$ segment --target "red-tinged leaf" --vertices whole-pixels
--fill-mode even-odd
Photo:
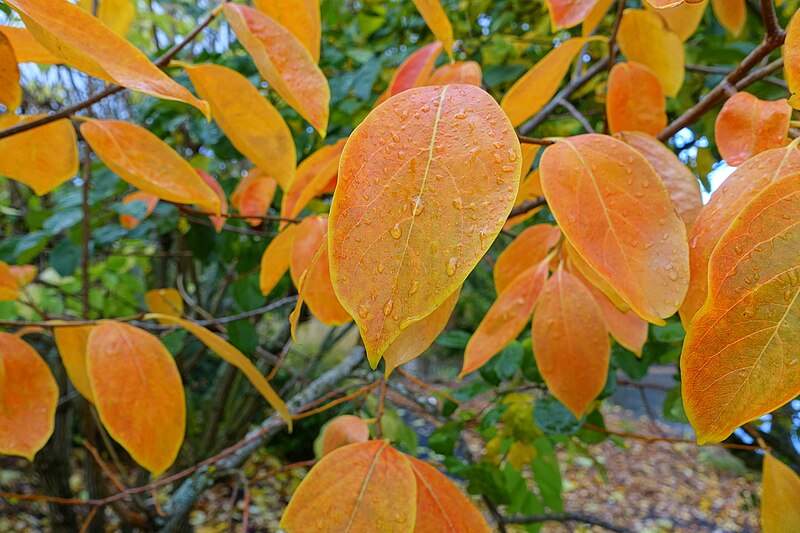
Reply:
[[[97,10],[96,17],[118,35],[124,38],[128,33],[132,24],[136,17],[136,9],[133,0],[97,0]],[[95,0],[79,0],[77,5],[87,12],[92,13],[94,9]]]
[[[36,40],[26,28],[4,26],[0,26],[0,30],[10,42],[15,54],[17,62],[22,63],[30,62],[44,64],[57,64],[62,61],[55,56],[40,44]]]
[[[684,164],[680,160],[675,153],[657,139],[643,133],[633,132],[624,132],[616,135],[616,136],[644,156],[661,178],[668,191],[674,207],[685,224],[688,234],[691,230],[696,219],[702,207],[702,196],[699,182],[693,172]]]
[[[617,36],[620,48],[629,61],[640,63],[650,68],[660,82],[666,96],[675,97],[683,84],[685,74],[684,65],[685,61],[683,44],[680,38],[668,28],[659,15],[651,11],[640,9],[626,9],[623,15]]]
[[[588,37],[595,31],[609,10],[614,0],[596,0],[591,10],[584,20],[581,30],[582,37]]]
[[[341,154],[347,139],[341,139],[334,144],[323,146],[301,162],[297,169],[295,177],[282,200],[281,211],[281,216],[285,218],[294,218],[303,210],[312,199],[324,192],[328,185],[337,175]]]
[[[500,293],[472,336],[466,347],[462,369],[459,375],[461,377],[480,368],[518,337],[528,323],[537,299],[547,278],[549,258],[528,268],[515,277],[507,287]]]
[[[212,189],[208,187],[196,172],[194,168],[175,151],[156,136],[144,128],[128,122],[111,120],[89,120],[81,123],[80,132],[97,155],[111,170],[133,186],[166,201],[184,204],[196,204],[218,214],[221,202]]]
[[[414,473],[417,485],[417,503],[415,533],[489,533],[491,530],[482,514],[466,496],[444,475],[431,465],[410,456],[406,456]]]
[[[746,0],[711,0],[712,9],[719,23],[727,30],[735,36],[740,34],[746,21],[747,10]]]
[[[591,12],[598,0],[547,0],[547,5],[553,30],[569,28],[577,25],[584,21]]]
[[[219,199],[220,205],[220,215],[228,215],[228,200],[222,187],[216,179],[205,171],[196,168],[195,170],[207,186],[212,189]],[[210,219],[217,233],[221,232],[222,228],[225,224],[226,218],[225,216],[209,216]]]
[[[712,195],[709,201],[701,210],[696,220],[689,238],[690,248],[690,280],[688,292],[680,309],[680,315],[684,328],[688,329],[690,321],[705,302],[707,295],[709,257],[720,239],[731,223],[753,197],[777,179],[800,171],[800,153],[795,142],[786,148],[767,151],[747,161],[725,180],[724,186],[717,189]]]
[[[13,301],[18,299],[20,295],[20,287],[16,277],[7,263],[0,261],[0,301]]]
[[[442,43],[444,50],[451,59],[453,58],[453,28],[442,7],[440,0],[412,0],[428,26],[436,38]]]
[[[763,533],[787,533],[800,530],[800,478],[795,471],[768,452],[764,454],[762,483],[761,510],[761,522],[763,529]]]
[[[707,0],[702,0],[695,2],[686,2],[676,6],[662,9],[654,8],[649,4],[645,4],[646,7],[656,12],[665,23],[667,27],[679,37],[682,42],[686,42],[696,31],[703,18],[708,4]]]
[[[738,166],[754,156],[767,150],[781,147],[787,144],[787,138],[792,111],[786,100],[766,101],[746,92],[739,92],[728,99],[717,116],[715,124],[715,136],[720,154],[730,166]]]
[[[160,98],[184,102],[195,107],[208,116],[209,112],[207,103],[194,97],[187,89],[173,80],[150,61],[143,53],[87,12],[75,5],[64,1],[54,2],[50,0],[8,0],[7,4],[19,14],[26,27],[41,45],[66,64],[97,78]]]
[[[566,41],[548,53],[519,79],[514,84],[502,98],[501,105],[514,127],[519,126],[534,115],[551,100],[565,76],[570,69],[572,62],[584,45],[594,40],[601,39],[597,37],[588,37],[586,38],[573,38]]]
[[[302,43],[285,28],[269,16],[255,9],[238,4],[226,3],[223,9],[228,21],[242,45],[252,57],[255,64],[262,76],[281,97],[316,129],[323,138],[326,134],[329,112],[330,91],[326,78]]]
[[[272,240],[265,250],[261,260],[259,283],[262,294],[266,296],[271,292],[289,268],[290,255],[298,225],[290,225],[284,229],[276,236]]]
[[[578,278],[559,268],[545,284],[536,306],[532,329],[534,355],[540,372],[550,392],[580,420],[590,403],[602,392],[607,379],[610,356],[610,343],[601,310],[589,291]]]
[[[253,0],[256,8],[270,16],[282,26],[289,30],[308,51],[316,62],[320,61],[321,23],[320,4],[319,0]]]
[[[792,17],[787,27],[785,43],[782,50],[784,61],[784,72],[791,96],[789,100],[790,105],[796,109],[800,109],[800,11],[798,11]]]
[[[86,367],[86,361],[88,338],[95,326],[65,326],[54,328],[53,332],[56,345],[70,380],[78,392],[90,402],[95,403]]]
[[[320,433],[321,443],[321,447],[320,451],[322,456],[326,455],[334,450],[350,444],[365,442],[369,440],[370,432],[369,427],[363,419],[359,417],[351,415],[342,415],[333,419],[323,426]]]
[[[381,98],[384,99],[398,94],[409,89],[426,85],[432,73],[436,60],[442,52],[442,43],[438,40],[417,50],[407,57],[395,72],[390,82],[386,92]]]
[[[460,289],[455,292],[438,308],[430,315],[406,328],[400,334],[388,348],[384,354],[385,374],[387,379],[394,369],[414,359],[426,351],[441,333],[447,325],[459,298]]]
[[[188,331],[215,353],[224,360],[241,371],[264,398],[282,418],[291,432],[292,428],[292,418],[287,406],[254,364],[247,357],[231,344],[204,327],[190,321],[171,314],[149,313],[143,318],[156,320],[160,323],[178,325]]]
[[[141,329],[123,323],[107,321],[95,327],[89,335],[86,354],[86,368],[96,408],[101,421],[112,438],[125,448],[136,462],[157,477],[173,464],[183,442],[186,422],[186,408],[182,381],[173,357],[156,337]]]
[[[296,151],[291,132],[279,112],[244,76],[233,70],[224,66],[211,64],[193,65],[179,63],[186,71],[198,94],[209,103],[215,121],[226,135],[233,145],[264,173],[277,181],[284,191],[294,178],[296,162]]]
[[[32,188],[37,195],[44,195],[74,176],[78,169],[77,138],[73,127],[69,120],[62,119],[0,140],[0,175],[19,181]],[[34,116],[0,115],[0,129],[5,129],[39,117]],[[47,146],[49,150],[41,151],[41,146]]]
[[[666,102],[660,82],[649,68],[643,65],[631,62],[631,63],[616,63],[609,74],[606,108],[610,131],[614,133],[624,131],[638,131],[652,135],[656,135],[667,126]]]
[[[119,219],[120,225],[127,229],[131,230],[135,228],[146,218],[151,214],[157,205],[159,200],[157,196],[141,191],[135,191],[126,195],[120,202],[125,205],[135,202],[139,202],[145,205],[145,212],[141,219],[129,214],[124,213],[120,215]]]
[[[374,440],[341,447],[324,456],[311,470],[296,489],[282,517],[279,527],[289,533],[302,533],[307,531],[364,533],[413,532],[416,519],[417,488],[414,473],[407,459],[384,440]]]
[[[20,456],[32,461],[36,453],[45,445],[53,431],[59,392],[57,384],[47,364],[33,348],[15,335],[0,332],[0,407],[0,454]]]
[[[261,217],[265,216],[272,204],[277,186],[277,181],[259,169],[252,169],[247,175],[240,180],[231,196],[231,204],[239,213],[246,216]],[[259,226],[262,222],[261,218],[250,218],[246,220],[253,226]]]
[[[683,300],[688,286],[689,260],[685,226],[675,210],[666,187],[646,159],[630,146],[609,136],[590,134],[565,139],[547,147],[541,159],[540,170],[542,183],[549,206],[561,229],[579,254],[639,316],[654,324],[664,324],[663,319],[673,315]]]
[[[541,262],[558,242],[561,237],[561,231],[556,227],[549,224],[538,224],[527,228],[514,239],[498,257],[494,267],[494,278],[495,290],[498,295],[504,292],[517,276],[531,267]]]
[[[769,185],[744,208],[721,237],[710,258],[708,272],[708,297],[688,327],[681,358],[683,406],[700,444],[719,442],[726,438],[738,427],[776,409],[800,394],[800,248],[800,172],[783,178]]]
[[[448,63],[435,69],[431,75],[426,85],[468,84],[480,87],[482,82],[482,71],[480,65],[473,61],[457,61],[452,63]]]
[[[7,37],[0,31],[0,105],[5,106],[7,112],[14,113],[21,103],[22,97],[22,90],[20,84],[20,77],[19,73],[18,62],[11,44]]]
[[[351,135],[342,154],[337,187],[332,204],[329,241],[332,279],[340,301],[358,324],[371,364],[375,367],[386,349],[406,328],[434,312],[457,289],[494,241],[511,209],[519,182],[521,158],[519,143],[509,121],[491,97],[479,88],[467,84],[412,89],[395,96],[371,112]]]
[[[183,299],[180,294],[176,289],[168,288],[163,289],[156,289],[148,291],[144,296],[145,303],[149,312],[163,314],[180,317],[184,311],[184,304]]]
[[[21,289],[27,285],[36,278],[38,272],[38,268],[32,265],[12,265],[8,267],[11,275],[17,283],[18,287]]]

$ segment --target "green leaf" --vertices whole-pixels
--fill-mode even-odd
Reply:
[[[537,456],[531,463],[531,469],[543,502],[547,507],[556,512],[563,512],[562,489],[562,482],[558,460],[553,450],[550,439],[544,437],[540,437],[533,442],[537,450]]]
[[[444,331],[435,341],[437,345],[447,348],[460,350],[464,350],[471,336],[471,334],[465,331],[458,330]]]
[[[523,357],[523,350],[521,345],[518,341],[514,341],[499,353],[490,359],[479,371],[482,378],[491,384],[497,386],[502,382],[512,378],[521,365]]]
[[[440,427],[435,430],[429,437],[428,446],[432,451],[442,455],[453,455],[456,447],[460,439],[461,432],[463,425],[461,422],[453,421],[448,421]]]
[[[43,225],[43,230],[50,235],[56,235],[78,224],[83,218],[82,210],[76,207],[63,210],[56,212],[46,220]]]
[[[580,429],[584,422],[585,416],[578,420],[562,403],[552,396],[547,396],[535,402],[533,411],[535,422],[544,433],[550,435],[568,435],[575,434]]]

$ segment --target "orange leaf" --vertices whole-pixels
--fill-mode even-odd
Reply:
[[[561,237],[561,231],[556,227],[549,224],[538,224],[527,228],[514,239],[498,257],[494,267],[494,276],[495,290],[498,295],[504,292],[518,275],[541,262],[558,242]]]
[[[111,437],[127,450],[136,462],[157,477],[173,464],[183,442],[186,422],[186,409],[183,385],[173,357],[156,337],[141,329],[120,322],[104,321],[89,333],[86,355],[86,368],[98,415]]]
[[[251,169],[247,175],[240,180],[231,196],[231,204],[243,215],[248,216],[261,217],[266,215],[273,201],[274,195],[278,184],[276,180],[271,177],[260,169]],[[247,220],[253,227],[262,224],[262,218],[248,218]]]
[[[651,4],[644,4],[647,8],[655,11],[665,23],[667,27],[679,37],[682,42],[686,42],[695,32],[703,18],[708,4],[707,0],[701,0],[698,2],[688,2],[668,8],[660,9],[651,7]]]
[[[406,328],[389,346],[384,354],[385,374],[387,378],[394,369],[416,358],[428,349],[447,325],[459,298],[460,290],[459,288],[438,308],[430,315]]]
[[[44,64],[57,64],[62,62],[34,39],[33,35],[25,28],[5,26],[0,26],[0,30],[10,42],[18,63],[30,62]]]
[[[638,315],[652,323],[664,325],[663,319],[675,313],[685,296],[688,284],[688,247],[684,224],[676,213],[664,184],[644,157],[628,145],[609,136],[589,134],[569,138],[547,147],[541,159],[540,168],[542,183],[549,206],[561,229],[580,255]]]
[[[0,174],[23,183],[32,188],[37,195],[44,195],[74,176],[78,169],[77,137],[74,128],[68,119],[62,119],[0,140]],[[0,129],[4,129],[39,117],[35,116],[0,115]],[[39,148],[43,146],[49,147],[45,153]]]
[[[548,53],[519,79],[513,85],[504,96],[501,101],[501,107],[505,111],[513,126],[517,127],[537,113],[555,94],[562,80],[569,70],[574,59],[586,43],[602,38],[598,37],[588,37],[586,38],[573,38],[566,41]]]
[[[260,265],[260,275],[259,279],[260,289],[264,296],[268,295],[274,288],[288,269],[291,249],[297,229],[297,225],[291,225],[282,230],[278,235],[274,237],[263,253]]]
[[[790,105],[796,109],[800,109],[800,10],[792,16],[786,30],[786,39],[782,51],[784,59],[784,72],[791,96],[789,100]]]
[[[547,0],[547,5],[553,30],[569,28],[578,25],[586,19],[593,9],[598,0]]]
[[[304,160],[299,165],[294,179],[282,199],[281,216],[285,218],[294,218],[303,210],[312,199],[324,192],[328,184],[337,176],[340,158],[343,149],[347,139],[338,140],[334,145],[327,145],[320,148]]]
[[[179,63],[186,71],[199,95],[208,101],[215,121],[237,149],[249,159],[263,172],[277,181],[284,191],[293,180],[296,164],[296,151],[291,132],[278,110],[241,74],[225,66],[209,64],[195,65]]]
[[[762,483],[761,512],[761,521],[764,533],[786,533],[800,530],[800,478],[795,471],[768,452],[764,454]]]
[[[7,263],[0,261],[0,301],[13,301],[18,299],[20,295],[20,287],[16,277]]]
[[[220,214],[224,215],[228,214],[228,201],[225,195],[225,193],[218,181],[205,171],[195,168],[196,173],[201,177],[204,182],[218,197],[220,204]],[[210,220],[218,234],[225,224],[226,218],[223,216],[209,216]]]
[[[684,47],[680,38],[668,28],[659,15],[651,11],[640,9],[625,9],[618,32],[618,40],[621,51],[629,61],[640,63],[650,68],[660,82],[666,96],[672,97],[676,96],[684,81]]]
[[[184,303],[180,293],[175,289],[168,288],[164,289],[156,289],[148,291],[144,296],[145,303],[149,312],[162,314],[180,317],[184,311]],[[158,322],[163,324],[164,322]]]
[[[614,0],[596,0],[591,11],[589,13],[585,18],[581,30],[582,37],[588,37],[595,31],[609,10]]]
[[[331,209],[331,222],[329,238],[331,274],[338,299],[359,325],[371,366],[375,367],[387,348],[405,328],[431,314],[459,287],[498,235],[513,204],[519,181],[522,154],[515,133],[495,101],[481,89],[470,85],[414,88],[395,96],[372,111],[351,135],[342,154],[338,182]]]
[[[574,268],[572,271],[580,273],[580,277],[588,282],[602,293],[621,311],[626,312],[630,310],[630,306],[619,296],[615,290],[595,269],[590,266],[569,241],[565,239],[563,242],[563,250],[569,261],[569,265]]]
[[[455,62],[446,64],[435,69],[431,75],[426,85],[467,84],[480,87],[482,82],[482,71],[480,65],[473,61],[457,61]]]
[[[442,49],[442,43],[438,40],[417,50],[408,56],[400,65],[393,75],[385,94],[384,99],[395,95],[411,88],[434,84],[428,83],[437,59],[441,53]]]
[[[648,67],[633,62],[615,64],[609,75],[606,108],[610,131],[614,133],[622,131],[639,131],[653,135],[657,135],[667,125],[666,102],[662,88],[658,79]]]
[[[384,440],[373,440],[341,447],[324,456],[311,470],[296,489],[282,517],[279,527],[290,533],[313,531],[330,532],[346,531],[354,533],[412,532],[415,524],[417,491],[414,473],[407,459]]]
[[[328,123],[330,92],[326,78],[302,43],[285,28],[269,16],[254,9],[238,4],[224,3],[224,12],[228,21],[242,45],[252,57],[255,64],[262,76],[281,97],[316,129],[324,139]]]
[[[220,209],[220,201],[214,191],[205,184],[192,166],[170,147],[156,136],[144,128],[128,122],[112,120],[88,120],[80,125],[81,133],[101,160],[115,173],[135,187],[166,201],[184,204],[196,204],[217,213]]]
[[[689,233],[702,207],[702,197],[699,182],[694,174],[687,166],[682,163],[675,153],[657,139],[643,133],[631,132],[624,132],[615,136],[643,155],[661,178],[669,193],[671,201],[679,215],[684,222]]]
[[[797,363],[800,349],[800,238],[800,174],[793,174],[772,183],[743,209],[722,236],[710,257],[708,272],[708,297],[688,328],[681,358],[681,370],[684,408],[697,436],[698,444],[718,442],[729,436],[737,427],[772,411],[800,394],[800,367]]]
[[[413,2],[437,40],[443,44],[444,50],[451,59],[453,58],[453,28],[439,0],[413,0]]]
[[[582,416],[591,402],[600,394],[606,384],[610,355],[610,343],[601,310],[589,291],[578,279],[560,267],[544,285],[534,313],[532,330],[534,355],[539,369],[550,392],[578,418]]]
[[[754,156],[767,150],[785,146],[791,118],[792,110],[785,99],[770,101],[761,100],[754,95],[744,92],[738,92],[726,101],[718,115],[715,124],[715,136],[720,154],[730,166],[738,166]]]
[[[126,205],[132,202],[141,202],[145,204],[146,210],[141,220],[130,214],[121,214],[119,218],[120,225],[127,229],[131,230],[137,227],[141,221],[148,217],[153,211],[158,203],[159,199],[155,196],[142,191],[135,191],[128,194],[121,200],[122,205]]]
[[[254,0],[255,7],[269,16],[293,34],[312,56],[315,62],[319,62],[321,35],[321,18],[319,0]]]
[[[514,278],[508,286],[499,295],[471,337],[466,347],[462,369],[459,375],[461,377],[480,368],[518,337],[528,323],[537,299],[547,278],[549,257],[539,263],[529,267]]]
[[[735,36],[740,34],[746,21],[747,12],[747,8],[745,0],[711,0],[712,9],[719,23],[727,30]]]
[[[94,403],[94,400],[86,366],[87,346],[89,336],[95,326],[67,326],[54,328],[54,339],[63,364],[71,381],[80,394],[90,402]]]
[[[335,418],[326,423],[321,430],[321,454],[324,456],[336,449],[350,444],[364,442],[368,441],[370,433],[369,427],[363,419],[352,415],[343,415]]]
[[[11,44],[7,37],[0,31],[0,105],[5,106],[7,112],[14,113],[21,103],[22,97],[22,90],[20,84],[20,77],[19,73],[18,62]]]
[[[38,271],[37,267],[30,265],[12,265],[8,267],[11,275],[15,280],[20,289],[27,285],[36,278]]]
[[[57,384],[47,364],[33,348],[15,335],[0,332],[0,413],[0,454],[20,456],[32,461],[35,455],[46,443],[52,434],[59,393]]]
[[[712,195],[708,203],[701,209],[690,234],[690,280],[688,293],[680,309],[680,316],[684,326],[687,330],[692,318],[706,300],[707,294],[709,257],[723,234],[735,218],[754,196],[763,190],[771,183],[780,178],[800,171],[800,154],[797,149],[797,141],[786,148],[769,150],[747,161],[725,180],[724,186],[717,189]]]
[[[97,78],[160,98],[184,102],[195,107],[208,116],[209,111],[207,103],[194,97],[188,90],[173,80],[150,61],[144,54],[97,19],[76,5],[64,1],[54,2],[50,0],[8,0],[7,4],[19,14],[26,27],[40,44],[66,64]]]
[[[132,0],[97,0],[97,18],[123,39],[128,33],[132,24],[136,17],[136,9]],[[79,0],[78,6],[87,12],[92,13],[95,0]]]
[[[544,194],[541,185],[539,169],[534,169],[524,179],[519,188],[517,196],[513,207],[516,207],[527,201],[542,197]],[[509,218],[505,224],[504,229],[509,229],[530,218],[542,209],[543,206],[531,209],[524,213]],[[523,170],[526,164],[525,157],[523,157]]]

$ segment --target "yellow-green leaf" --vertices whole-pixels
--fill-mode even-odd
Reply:
[[[136,17],[136,8],[133,0],[97,0],[97,10],[96,17],[118,35],[124,38],[128,33],[133,22]],[[90,13],[93,12],[95,0],[79,0],[78,6]]]

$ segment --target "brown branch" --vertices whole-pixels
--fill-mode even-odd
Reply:
[[[560,513],[545,513],[533,515],[510,517],[504,518],[505,524],[532,524],[551,521],[560,522],[580,522],[601,527],[605,529],[619,533],[633,533],[632,531],[622,526],[613,524],[595,516],[576,512],[562,512]]]
[[[530,144],[544,146],[548,146],[554,144],[557,142],[553,140],[537,138],[520,135],[518,135],[518,139],[521,144]]]
[[[660,442],[669,443],[677,443],[696,444],[696,441],[688,439],[650,436],[612,430],[591,424],[585,423],[583,426],[584,428],[595,432],[652,443]],[[721,442],[716,444],[722,447],[731,449],[750,450],[759,450],[763,449],[759,446]]]
[[[508,216],[509,219],[528,212],[539,207],[546,205],[546,199],[543,197],[538,197],[533,199],[525,201],[521,203],[512,209]]]
[[[216,216],[229,219],[255,219],[265,221],[276,221],[292,223],[300,223],[302,219],[268,215],[246,215],[231,213],[222,213],[218,215],[212,212],[200,210],[181,204],[172,203],[181,211],[186,214],[211,217]]]
[[[611,33],[608,40],[609,58],[607,67],[609,71],[613,67],[616,60],[617,47],[616,46],[618,33],[622,18],[626,5],[626,0],[618,0],[617,5],[617,10]]]

